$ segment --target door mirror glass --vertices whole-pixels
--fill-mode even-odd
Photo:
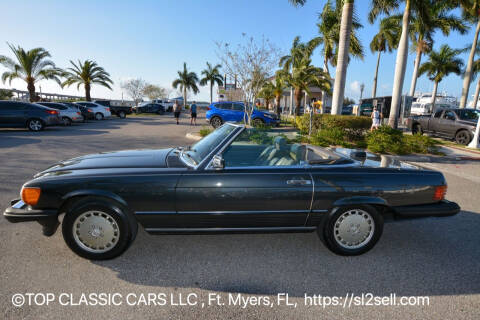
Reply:
[[[212,160],[211,167],[214,169],[219,170],[224,169],[225,165],[224,159],[219,155],[215,155]]]

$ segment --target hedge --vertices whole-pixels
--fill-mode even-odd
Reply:
[[[372,121],[370,117],[361,116],[343,115],[319,114],[314,114],[312,121],[312,134],[315,134],[318,130],[323,129],[327,129],[338,128],[343,130],[352,131],[364,131],[368,130],[371,126]],[[308,134],[309,132],[310,114],[306,114],[296,118],[296,124],[300,131],[304,134]]]

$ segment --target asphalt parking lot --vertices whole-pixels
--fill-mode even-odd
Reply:
[[[382,238],[373,250],[361,256],[353,257],[336,256],[326,249],[315,234],[151,236],[140,229],[135,242],[126,253],[114,260],[98,262],[89,261],[76,256],[64,243],[60,229],[52,238],[43,237],[38,223],[11,224],[0,218],[0,285],[1,289],[0,306],[5,319],[114,318],[121,319],[200,318],[259,318],[312,319],[377,318],[398,319],[412,318],[480,319],[480,210],[478,204],[480,197],[480,164],[472,162],[461,164],[435,164],[437,169],[444,170],[449,186],[447,198],[459,203],[463,211],[451,218],[415,220],[386,224]],[[38,133],[15,129],[0,129],[0,207],[5,208],[11,199],[17,197],[21,185],[35,173],[57,161],[89,153],[132,148],[158,148],[191,144],[184,135],[192,130],[185,117],[178,127],[170,115],[153,117],[132,117],[124,120],[114,119],[66,127],[57,127]],[[379,296],[429,296],[429,305],[419,306],[304,306],[304,295],[340,296],[363,294]],[[133,294],[131,303],[143,294],[166,293],[168,305],[128,305],[125,301],[119,306],[79,306],[81,293],[118,293],[123,297]],[[17,307],[12,306],[12,296],[17,293],[72,294],[67,300],[73,305],[63,306],[58,303]],[[260,297],[266,296],[275,301],[279,292],[288,294],[290,303],[297,305],[235,306],[228,304],[229,293]],[[225,305],[207,305],[209,294],[219,294]],[[197,305],[174,305],[185,302],[188,294],[196,294]]]

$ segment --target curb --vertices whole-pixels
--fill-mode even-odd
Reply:
[[[197,133],[192,133],[190,132],[186,134],[186,138],[197,141],[201,140],[203,138]]]
[[[477,151],[472,149],[466,148],[462,148],[454,146],[448,145],[443,145],[442,147],[450,148],[453,149],[466,152],[469,153],[475,154],[480,156],[480,151]]]

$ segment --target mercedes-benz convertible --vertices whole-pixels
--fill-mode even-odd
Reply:
[[[39,173],[23,185],[19,199],[13,200],[3,214],[10,222],[37,221],[43,226],[43,233],[48,236],[53,235],[59,225],[59,216],[63,214],[62,233],[67,244],[76,254],[89,259],[110,259],[123,253],[135,239],[139,223],[148,233],[165,234],[260,233],[277,232],[317,232],[320,238],[332,252],[343,255],[358,255],[370,250],[378,241],[382,233],[384,221],[408,218],[452,216],[460,211],[456,203],[445,200],[446,182],[441,173],[394,161],[382,161],[361,151],[346,152],[301,143],[282,128],[267,130],[226,123],[192,146],[166,149],[120,151],[88,155],[59,162]]]

